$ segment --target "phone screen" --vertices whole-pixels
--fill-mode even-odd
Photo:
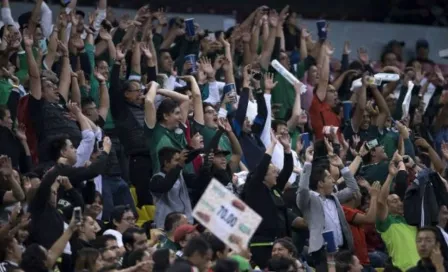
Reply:
[[[73,213],[74,211],[74,219],[77,225],[81,224],[82,220],[82,215],[81,208],[79,207],[75,207]]]

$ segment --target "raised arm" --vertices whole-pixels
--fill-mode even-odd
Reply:
[[[312,169],[312,165],[311,163],[313,159],[313,148],[309,146],[305,152],[305,157],[306,161],[304,165],[303,170],[300,176],[299,187],[297,193],[296,203],[299,209],[304,212],[304,211],[309,210],[310,200],[310,190],[309,185],[311,174]]]
[[[64,232],[60,237],[52,246],[48,251],[47,258],[45,261],[46,266],[48,269],[52,269],[63,252],[65,247],[71,238],[74,233],[77,229],[76,223],[73,217],[68,228]]]
[[[377,205],[378,197],[381,187],[381,185],[379,181],[377,181],[373,183],[373,184],[370,188],[370,203],[367,214],[358,213],[356,214],[351,223],[358,225],[370,224],[374,224],[376,222],[377,214]]]
[[[362,87],[358,90],[357,91],[357,101],[354,114],[351,120],[351,122],[352,128],[355,133],[358,133],[360,127],[363,119],[364,112],[366,108],[367,98],[366,91],[368,87],[368,78],[365,74],[362,79]]]
[[[334,50],[327,42],[322,45],[321,52],[321,56],[323,53],[323,57],[322,66],[320,67],[321,71],[321,72],[317,89],[316,94],[320,101],[324,101],[324,100],[326,96],[329,82],[330,57],[333,54]]]
[[[155,127],[157,121],[156,116],[155,98],[159,85],[158,83],[153,81],[146,87],[149,88],[147,95],[146,93],[145,102],[145,122],[147,127],[151,129]]]
[[[290,138],[288,133],[288,135],[283,135],[279,137],[279,141],[283,147],[284,151],[284,163],[283,167],[280,172],[278,177],[276,187],[281,191],[283,191],[293,171],[293,160],[290,142]]]
[[[27,33],[29,33],[26,29],[23,36],[28,66],[29,71],[30,89],[30,93],[36,100],[40,100],[42,96],[42,88],[41,83],[40,72],[37,64],[33,54],[33,48],[32,50],[33,42],[33,37]]]
[[[228,121],[226,120],[225,124],[223,124],[230,142],[232,150],[232,155],[229,164],[233,174],[234,173],[237,172],[243,153],[242,149],[237,137],[236,136],[232,130],[232,128]]]
[[[66,45],[63,42],[59,41],[58,46],[59,49],[63,55],[62,58],[62,65],[60,77],[59,86],[58,88],[59,92],[65,100],[66,101],[68,101],[69,92],[70,88],[71,80],[71,68],[68,49]]]
[[[370,90],[371,90],[374,97],[376,103],[378,107],[379,113],[376,120],[376,124],[380,132],[381,131],[382,131],[385,123],[390,114],[389,108],[385,99],[376,86],[372,85]]]
[[[95,78],[98,80],[100,87],[99,101],[98,112],[102,119],[106,121],[107,117],[109,110],[110,106],[110,102],[109,93],[106,80],[102,74],[101,74],[96,70],[95,69],[94,74]]]
[[[302,112],[301,103],[301,88],[303,84],[301,83],[296,83],[294,84],[295,94],[295,100],[292,114],[290,118],[287,122],[288,129],[292,130],[293,129],[295,128],[297,124],[299,119]]]
[[[388,214],[388,210],[387,199],[389,195],[392,182],[395,177],[399,171],[403,170],[406,171],[406,169],[401,156],[397,153],[399,152],[395,152],[393,160],[390,162],[389,167],[389,174],[385,182],[382,186],[378,199],[377,216],[378,220],[383,221],[385,220]],[[396,161],[399,161],[398,170],[395,165]]]
[[[136,74],[141,75],[141,55],[140,42],[135,42],[133,46],[132,52],[133,52],[132,56],[131,65],[131,72]]]
[[[36,3],[32,11],[30,21],[29,19],[28,26],[28,31],[33,35],[35,32],[35,30],[39,22],[39,20],[38,20],[41,13],[41,8],[43,0],[36,0]]]
[[[268,70],[271,58],[274,48],[277,30],[278,27],[282,27],[282,25],[279,21],[279,17],[277,13],[275,11],[271,11],[271,12],[268,19],[269,23],[269,37],[266,43],[263,47],[263,50],[260,57],[260,64],[263,69]]]

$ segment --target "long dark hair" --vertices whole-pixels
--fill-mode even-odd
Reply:
[[[77,253],[77,257],[75,265],[75,272],[80,272],[85,271],[96,272],[95,266],[97,260],[100,255],[99,251],[97,249],[91,248],[83,248]]]

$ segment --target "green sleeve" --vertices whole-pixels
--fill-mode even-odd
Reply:
[[[2,79],[0,82],[0,105],[4,105],[8,102],[11,91],[12,86],[9,82],[8,80]]]
[[[398,144],[397,145],[398,138],[397,134],[393,132],[388,132],[384,137],[382,141],[382,143],[384,147],[385,153],[387,154],[388,158],[392,158],[396,150],[397,150]]]
[[[95,66],[95,46],[87,43],[85,46],[85,51],[89,59],[90,64],[91,68],[91,71],[93,71]]]
[[[299,79],[303,78],[305,74],[305,63],[304,61],[300,61],[297,65],[296,77]]]
[[[389,214],[384,221],[378,220],[376,222],[376,228],[379,233],[381,233],[387,231],[388,229],[392,224],[392,218]]]

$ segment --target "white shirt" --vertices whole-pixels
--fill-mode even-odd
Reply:
[[[342,246],[343,244],[343,236],[339,217],[337,209],[336,204],[333,200],[322,196],[316,192],[314,191],[310,191],[317,196],[318,196],[321,201],[322,205],[324,211],[325,223],[324,231],[333,231],[335,242],[337,246]]]
[[[448,244],[448,234],[442,227],[438,226],[437,226],[441,231],[443,237],[446,243]]]

